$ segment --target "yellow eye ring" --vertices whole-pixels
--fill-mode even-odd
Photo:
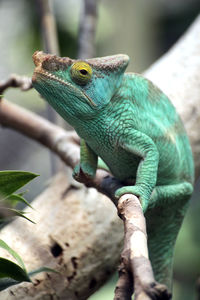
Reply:
[[[81,61],[77,61],[79,62],[75,62],[71,67],[71,77],[74,82],[80,85],[86,85],[90,80],[92,76],[92,69],[90,65],[85,62]]]

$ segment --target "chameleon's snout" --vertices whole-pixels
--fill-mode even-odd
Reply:
[[[54,72],[62,70],[63,71],[70,65],[74,62],[69,58],[67,57],[61,58],[55,55],[49,54],[47,54],[41,51],[36,51],[33,55],[33,60],[36,67],[32,78],[32,82],[36,82],[41,76],[41,74],[45,75],[46,73],[54,75]]]
[[[38,75],[38,74],[42,73],[42,64],[46,56],[46,54],[41,51],[37,51],[33,54],[32,59],[33,57],[33,61],[36,67],[33,74],[32,79],[32,81],[33,83],[37,81]]]
[[[33,57],[33,61],[36,67],[42,64],[43,61],[46,57],[48,55],[41,51],[37,51],[33,54],[32,59]]]

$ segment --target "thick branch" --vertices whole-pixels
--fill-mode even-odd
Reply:
[[[175,45],[162,57],[149,68],[145,73],[145,75],[161,88],[169,97],[173,103],[180,115],[186,128],[187,132],[189,136],[193,152],[197,179],[200,175],[200,138],[199,131],[200,109],[200,71],[200,39],[198,38],[200,35],[200,17],[199,15],[195,21],[189,29]]]
[[[33,284],[24,283],[10,288],[0,293],[1,300],[39,300],[43,299],[78,300],[86,300],[101,285],[105,282],[114,271],[119,260],[120,251],[122,247],[123,231],[120,220],[117,216],[115,207],[105,196],[98,194],[95,189],[88,189],[78,186],[76,182],[71,182],[71,173],[68,169],[67,172],[58,175],[52,179],[50,184],[42,194],[37,197],[32,203],[34,210],[29,211],[28,216],[36,222],[36,225],[19,218],[4,228],[0,233],[0,238],[4,240],[23,257],[26,266],[29,271],[42,266],[48,266],[59,271],[61,274],[44,273],[37,275],[33,278]],[[0,250],[0,256],[9,257],[1,248]]]

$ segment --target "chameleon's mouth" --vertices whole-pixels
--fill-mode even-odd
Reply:
[[[32,78],[32,82],[35,83],[33,82],[38,82],[38,80],[48,78],[51,80],[56,81],[62,84],[63,85],[69,86],[73,88],[73,85],[68,82],[65,81],[57,76],[54,75],[47,71],[42,69],[43,68],[37,68],[36,66],[36,70],[35,68]]]
[[[61,58],[54,55],[44,53],[41,51],[36,51],[33,55],[33,60],[36,67],[34,71],[34,73],[32,79],[33,82],[36,82],[38,78],[42,77],[49,78],[49,79],[57,81],[67,86],[72,85],[61,78],[51,73],[60,70],[68,69],[66,68],[73,63],[71,59],[67,58]]]
[[[90,97],[82,90],[78,89],[73,85],[69,82],[64,80],[56,75],[51,73],[51,71],[63,70],[73,63],[73,60],[72,60],[68,58],[60,58],[54,55],[48,54],[46,54],[41,51],[36,51],[33,55],[33,60],[35,64],[36,67],[33,74],[32,79],[33,85],[36,84],[41,84],[39,83],[48,79],[51,81],[58,82],[62,85],[65,86],[73,92],[77,94],[78,93],[80,93],[81,98],[85,98],[85,99],[91,106],[95,107],[96,105]]]

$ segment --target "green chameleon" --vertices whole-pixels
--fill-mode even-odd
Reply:
[[[118,55],[82,60],[74,60],[67,57],[62,58],[41,52],[36,52],[33,56],[36,67],[32,78],[33,86],[76,131],[81,138],[81,157],[80,164],[74,169],[74,177],[78,179],[80,170],[89,178],[95,176],[99,157],[114,176],[125,185],[117,190],[115,196],[118,198],[126,193],[131,193],[139,197],[146,218],[147,226],[149,254],[156,280],[171,288],[173,253],[176,238],[188,205],[188,200],[193,192],[194,171],[193,160],[190,145],[182,123],[172,104],[165,94],[161,91],[150,81],[135,73],[124,73],[130,58],[126,55]]]

